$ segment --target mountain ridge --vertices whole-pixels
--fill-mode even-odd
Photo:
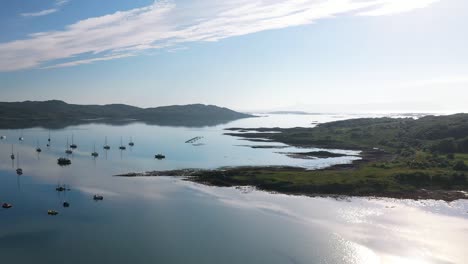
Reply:
[[[201,104],[173,105],[144,108],[123,104],[88,105],[70,104],[60,100],[49,100],[45,101],[1,102],[0,103],[0,127],[20,127],[43,126],[51,123],[56,124],[62,123],[64,124],[88,122],[91,120],[98,120],[119,123],[130,120],[143,122],[152,124],[169,125],[205,126],[210,125],[214,125],[243,118],[254,117],[251,115],[242,113],[223,107]]]

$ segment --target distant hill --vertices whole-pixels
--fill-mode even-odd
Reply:
[[[241,113],[225,108],[212,105],[195,104],[185,105],[178,105],[149,108],[142,108],[121,104],[97,105],[82,105],[70,104],[57,100],[44,101],[6,102],[0,102],[0,127],[7,128],[22,128],[38,126],[49,127],[64,127],[70,125],[88,122],[93,122],[112,123],[119,124],[138,121],[154,124],[163,125],[194,126],[203,126],[214,125],[252,116],[247,114]]]

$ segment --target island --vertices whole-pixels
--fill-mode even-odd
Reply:
[[[237,119],[253,117],[253,115],[237,112],[230,109],[213,105],[196,104],[182,105],[163,106],[151,108],[143,108],[122,104],[96,105],[84,105],[70,104],[57,100],[43,101],[5,102],[0,102],[0,128],[7,128],[12,129],[38,127],[51,128],[63,128],[71,125],[75,125],[87,123],[102,123],[118,125],[122,125],[134,122],[143,122],[148,124],[174,126],[211,126],[229,122]]]
[[[119,176],[183,176],[192,181],[219,186],[253,186],[265,191],[314,196],[334,196],[338,195],[355,196],[367,196],[418,199],[438,199],[448,201],[467,199],[468,183],[468,114],[458,114],[446,116],[427,116],[419,118],[364,118],[324,123],[312,128],[230,128],[226,134],[254,141],[259,140],[282,143],[299,147],[318,147],[328,149],[361,150],[361,159],[351,164],[337,165],[326,169],[314,170],[292,167],[232,167],[213,170],[200,170],[192,169],[173,171],[160,171],[141,173],[131,173]]]

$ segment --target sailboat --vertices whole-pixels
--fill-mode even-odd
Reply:
[[[17,167],[16,172],[18,176],[23,174],[23,171],[21,167],[20,169],[19,162],[19,153],[17,153]]]
[[[36,153],[37,152],[39,153],[42,152],[42,150],[39,146],[39,141],[37,141]]]
[[[73,153],[73,152],[70,148],[68,138],[67,139],[66,149],[65,153],[69,155]]]
[[[110,147],[107,142],[107,135],[105,138],[105,143],[103,147],[105,150],[109,150],[110,148]]]
[[[166,158],[166,156],[162,154],[156,154],[155,157],[155,159],[161,160]]]
[[[134,146],[134,143],[131,136],[130,138],[130,142],[127,144],[132,147]]]
[[[49,129],[48,140],[48,142],[51,142],[51,134]]]
[[[96,151],[95,145],[94,143],[93,152],[90,154],[95,158],[99,156],[99,155]]]
[[[122,150],[126,150],[126,148],[122,143],[122,138],[121,136],[120,145],[119,149]]]
[[[15,158],[14,152],[13,151],[14,151],[13,148],[13,143],[12,146],[12,150],[10,157],[13,161]]]
[[[62,157],[58,159],[58,165],[63,166],[67,166],[71,164],[71,160],[67,158]]]
[[[77,146],[74,142],[74,136],[72,133],[72,144],[70,146],[71,149],[76,149],[77,147]]]

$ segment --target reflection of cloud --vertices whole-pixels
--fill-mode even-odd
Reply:
[[[82,186],[78,186],[74,188],[82,192],[94,195],[95,194],[97,194],[105,196],[118,196],[119,194],[115,192],[107,190],[100,188],[90,187]]]
[[[407,201],[389,200],[383,200],[371,201],[363,206],[354,206],[350,208],[340,208],[341,220],[331,223],[333,230],[342,237],[381,253],[384,263],[393,263],[398,260],[396,263],[434,263],[456,263],[468,257],[466,253],[461,251],[456,245],[466,244],[468,240],[462,234],[468,230],[468,222],[462,218],[445,215],[435,214],[419,207],[413,203],[407,204]],[[443,202],[432,202],[432,206],[448,206]]]
[[[255,191],[245,194],[231,188],[224,188],[210,187],[197,184],[184,183],[190,188],[210,197],[213,197],[225,205],[246,210],[257,210],[287,218],[293,221],[309,225],[313,231],[316,227],[336,234],[339,238],[339,246],[348,247],[350,252],[354,252],[351,257],[358,260],[356,263],[364,263],[360,260],[370,261],[377,260],[381,263],[461,263],[468,258],[468,253],[462,249],[468,242],[468,238],[465,234],[468,230],[468,222],[464,215],[468,205],[466,201],[455,203],[453,206],[441,201],[415,202],[404,200],[389,199],[369,200],[361,198],[352,198],[346,202],[327,198],[312,198],[272,194],[260,191]],[[445,211],[441,215],[438,211]]]
[[[310,0],[266,0],[262,1],[240,0],[208,1],[192,1],[180,2],[161,0],[150,5],[96,17],[88,18],[66,26],[63,30],[33,33],[26,38],[0,44],[0,71],[10,71],[45,66],[44,63],[49,63],[51,67],[68,67],[98,61],[121,58],[133,53],[156,49],[177,47],[186,43],[216,41],[231,37],[244,35],[267,30],[278,29],[314,23],[319,20],[360,11],[359,15],[385,15],[409,11],[418,8],[427,7],[436,0],[369,0],[365,1],[355,0],[330,0],[326,1]],[[47,15],[54,12],[66,1],[57,1],[55,9],[51,9],[29,14],[29,16]],[[88,55],[88,58],[76,58],[80,55]],[[73,59],[67,62],[57,60]]]

